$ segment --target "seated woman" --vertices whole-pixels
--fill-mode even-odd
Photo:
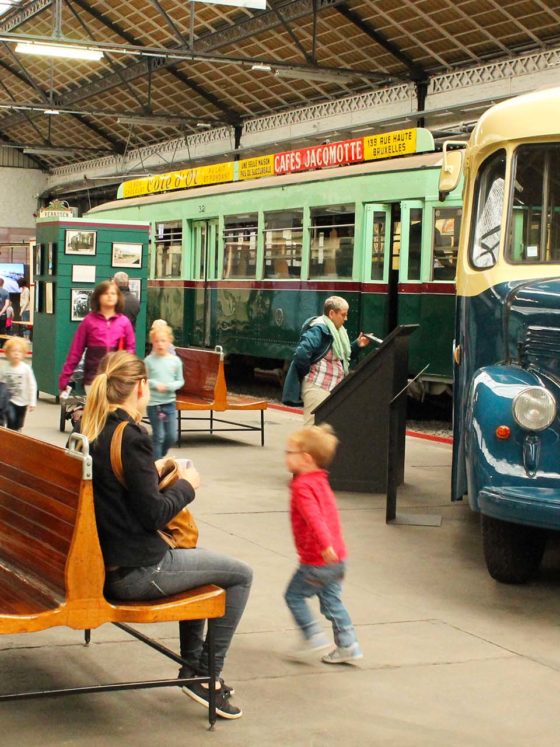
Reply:
[[[95,510],[100,542],[106,566],[106,594],[108,598],[124,600],[147,600],[160,598],[208,584],[216,584],[226,590],[226,613],[214,622],[217,677],[221,672],[225,657],[247,601],[252,580],[252,569],[244,563],[219,553],[204,549],[171,549],[157,533],[193,499],[201,481],[195,468],[181,469],[181,479],[163,491],[159,490],[159,477],[153,458],[151,438],[140,424],[150,397],[145,363],[133,355],[122,351],[108,354],[101,362],[98,375],[93,381],[82,420],[82,433],[89,439],[93,461],[93,482]],[[179,626],[181,656],[185,662],[179,676],[208,675],[207,642],[203,639],[205,621],[180,621]],[[122,437],[123,486],[112,470],[110,451],[112,435],[121,421],[128,421]],[[243,712],[229,701],[231,690],[220,679],[217,685],[216,712],[221,718],[238,719]],[[182,688],[185,694],[208,708],[208,685],[192,682]]]

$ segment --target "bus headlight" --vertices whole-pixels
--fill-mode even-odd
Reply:
[[[534,386],[526,388],[517,394],[513,399],[512,408],[514,418],[518,425],[527,430],[534,431],[540,431],[549,427],[556,417],[557,409],[555,398],[546,388]]]

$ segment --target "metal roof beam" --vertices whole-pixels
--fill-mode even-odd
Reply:
[[[361,31],[387,51],[404,65],[408,70],[410,75],[410,79],[414,81],[424,81],[428,79],[428,75],[425,69],[419,64],[414,62],[412,58],[400,49],[400,47],[390,40],[383,34],[373,27],[370,23],[365,21],[354,11],[349,8],[345,1],[335,6],[335,10],[342,15]]]
[[[168,71],[185,85],[205,99],[225,115],[225,121],[232,123],[239,121],[239,115],[220,101],[217,97],[207,91],[178,70],[174,65],[166,65]],[[94,8],[85,0],[73,0],[74,3],[90,14],[98,21],[131,44],[138,45],[138,39],[133,35],[124,30],[120,25],[109,20],[101,13]],[[125,71],[121,70],[116,73],[122,77],[122,82],[130,89],[129,82],[126,77]],[[158,69],[163,66],[157,64],[159,60],[153,58],[152,63],[154,66],[151,70]],[[134,92],[134,97],[138,98]]]

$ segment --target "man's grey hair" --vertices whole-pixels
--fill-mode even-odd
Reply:
[[[325,300],[323,312],[326,317],[331,310],[337,311],[342,310],[347,310],[349,306],[348,302],[343,298],[339,296],[331,296]]]
[[[128,287],[129,283],[129,277],[127,273],[122,271],[120,271],[114,274],[113,280],[120,288],[124,287],[124,288]]]

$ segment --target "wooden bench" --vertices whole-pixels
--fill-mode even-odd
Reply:
[[[176,352],[182,361],[185,384],[177,393],[178,429],[178,440],[180,445],[183,432],[196,432],[204,429],[182,429],[183,411],[210,411],[209,418],[189,418],[193,420],[204,420],[209,421],[208,431],[212,434],[216,432],[233,431],[261,431],[261,446],[264,446],[264,412],[268,406],[267,401],[248,396],[231,394],[227,390],[224,368],[223,354],[219,347],[214,351],[195,348],[176,348]],[[237,411],[254,411],[260,411],[260,426],[216,418],[214,412]],[[231,426],[227,428],[215,427],[215,423]]]
[[[72,444],[83,443],[82,453],[74,450],[67,451],[11,431],[0,429],[0,601],[0,635],[39,631],[55,626],[64,626],[85,631],[85,644],[89,643],[91,630],[105,623],[112,623],[181,665],[185,663],[178,655],[127,624],[202,619],[208,619],[210,677],[186,678],[115,683],[65,689],[3,694],[0,700],[68,694],[182,685],[194,681],[215,682],[213,621],[225,613],[225,591],[210,585],[155,601],[127,602],[106,599],[103,593],[105,570],[96,528],[92,486],[92,462],[85,439],[76,433],[71,436]],[[216,720],[214,689],[211,685],[209,717],[211,728]]]

